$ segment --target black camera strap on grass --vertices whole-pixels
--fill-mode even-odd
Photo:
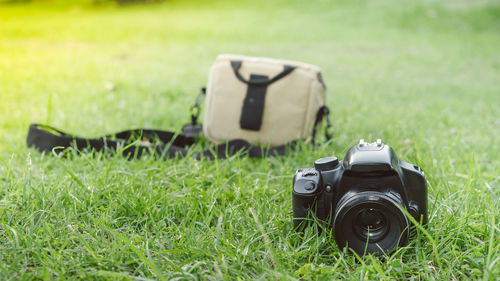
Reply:
[[[231,156],[239,152],[241,156],[247,155],[252,158],[260,158],[270,156],[283,155],[290,151],[296,150],[296,140],[282,145],[272,147],[253,145],[242,139],[235,139],[213,146],[209,149],[191,152],[190,150],[195,144],[202,131],[202,124],[198,123],[198,118],[201,111],[200,107],[206,92],[205,88],[202,88],[195,102],[191,107],[191,122],[183,126],[181,134],[169,131],[145,129],[138,129],[128,130],[95,138],[85,138],[66,133],[50,126],[35,123],[30,125],[27,138],[27,147],[34,147],[43,152],[59,152],[68,148],[73,148],[79,151],[93,150],[98,151],[109,151],[121,154],[129,159],[138,158],[145,154],[154,155],[162,159],[190,157],[197,159],[223,159]],[[312,144],[315,145],[316,132],[324,117],[327,122],[325,129],[325,137],[327,141],[331,139],[331,126],[328,107],[322,106],[317,113],[312,134]]]
[[[295,142],[273,147],[264,147],[252,145],[246,141],[239,139],[231,140],[226,143],[217,145],[209,149],[193,152],[191,155],[189,149],[195,144],[196,140],[194,137],[189,137],[168,131],[141,129],[130,130],[108,135],[98,138],[84,138],[75,136],[46,125],[36,124],[31,124],[28,131],[27,142],[28,147],[35,147],[40,151],[49,153],[53,151],[58,152],[71,147],[79,151],[91,150],[100,151],[109,151],[121,153],[125,157],[130,159],[139,158],[143,155],[147,154],[157,156],[162,159],[181,158],[189,156],[198,159],[207,159],[212,160],[216,158],[223,159],[232,156],[239,152],[241,156],[247,155],[252,158],[259,158],[270,156],[283,155],[289,150],[295,150]]]

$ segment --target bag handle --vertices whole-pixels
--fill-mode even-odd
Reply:
[[[242,61],[231,61],[231,66],[236,77],[242,82],[249,85],[264,86],[270,85],[271,84],[277,81],[291,73],[296,67],[295,66],[285,65],[283,66],[284,68],[282,72],[281,72],[271,79],[266,81],[259,82],[246,80],[239,72],[239,68],[240,69],[242,65]]]

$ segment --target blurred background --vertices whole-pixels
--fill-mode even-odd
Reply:
[[[115,4],[122,5],[126,4],[149,3],[162,2],[166,0],[73,0],[75,1],[67,0],[1,0],[0,3],[9,4],[17,4],[32,3],[36,3],[67,6],[68,5],[94,5]]]
[[[498,102],[500,58],[500,5],[498,1],[398,1],[394,0],[372,1],[359,0],[277,1],[228,1],[220,0],[150,1],[117,0],[53,1],[46,0],[20,1],[3,0],[0,6],[0,148],[4,152],[24,151],[24,139],[29,122],[49,123],[66,130],[89,136],[135,127],[150,127],[173,130],[188,119],[187,109],[205,83],[210,64],[219,53],[235,53],[304,61],[322,66],[328,90],[328,102],[332,109],[339,145],[346,148],[356,139],[380,136],[398,143],[410,142],[415,139],[425,140],[426,145],[444,145],[458,136],[467,146],[484,149],[493,144],[492,132],[497,132],[500,125]]]

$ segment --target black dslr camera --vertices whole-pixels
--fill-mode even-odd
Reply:
[[[359,144],[350,148],[343,161],[339,162],[336,157],[327,157],[316,160],[313,167],[301,168],[295,173],[293,187],[293,211],[295,227],[300,231],[312,221],[307,217],[310,212],[314,213],[318,219],[325,221],[333,228],[333,233],[338,246],[342,248],[347,246],[360,255],[372,253],[378,255],[389,252],[399,246],[405,245],[410,233],[410,225],[407,217],[402,210],[406,210],[417,221],[425,224],[427,220],[427,194],[426,181],[423,170],[417,166],[398,159],[392,148],[382,143],[380,139],[375,143],[367,143],[361,140]]]

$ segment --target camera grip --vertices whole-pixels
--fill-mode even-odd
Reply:
[[[306,227],[311,224],[311,220],[307,219],[309,215],[310,211],[315,211],[311,209],[313,208],[317,197],[313,195],[304,196],[304,195],[293,193],[292,203],[293,205],[293,216],[294,226],[297,230],[302,231]]]

